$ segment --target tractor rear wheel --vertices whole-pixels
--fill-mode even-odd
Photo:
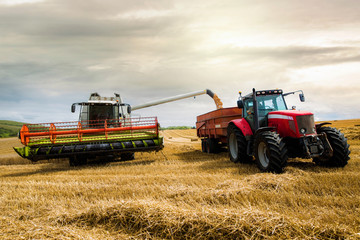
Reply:
[[[327,159],[315,158],[313,160],[317,165],[333,167],[343,167],[347,165],[349,158],[350,160],[349,153],[350,155],[349,145],[347,142],[347,138],[345,138],[344,134],[335,128],[329,127],[322,127],[317,130],[317,133],[325,133],[330,144],[333,150],[333,156]]]
[[[287,153],[287,149],[281,137],[277,133],[269,131],[264,132],[260,133],[256,136],[254,145],[254,149],[256,162],[260,170],[264,172],[268,172],[279,173],[283,172],[284,168],[286,167],[288,158]]]
[[[252,156],[247,155],[247,142],[244,135],[243,134],[237,127],[232,124],[228,126],[227,132],[228,150],[230,158],[231,161],[235,163],[239,162],[242,163],[248,163],[252,161]]]

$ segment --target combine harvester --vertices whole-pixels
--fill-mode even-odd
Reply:
[[[96,93],[91,94],[90,98],[87,102],[75,103],[71,106],[71,111],[75,112],[76,105],[80,106],[80,110],[79,121],[69,122],[46,123],[34,124],[24,124],[19,133],[19,137],[24,147],[14,147],[14,149],[21,157],[26,158],[34,162],[39,160],[59,158],[69,158],[69,162],[71,166],[85,165],[89,159],[93,159],[106,156],[109,159],[133,160],[135,152],[146,151],[160,151],[163,147],[163,139],[159,134],[159,125],[157,117],[131,118],[132,111],[165,103],[200,95],[207,94],[214,99],[217,108],[221,108],[222,104],[218,97],[210,90],[205,90],[184,94],[163,99],[132,107],[128,103],[123,103],[119,94],[115,94],[115,97],[102,97]]]

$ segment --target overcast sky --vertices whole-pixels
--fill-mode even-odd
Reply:
[[[218,94],[226,107],[235,106],[239,91],[249,93],[254,86],[258,90],[281,88],[286,92],[303,89],[307,102],[301,103],[297,96],[288,96],[289,106],[296,105],[297,109],[313,111],[317,120],[360,118],[360,2],[356,0],[215,0],[181,0],[175,1],[151,0],[0,0],[0,118],[28,122],[77,121],[78,115],[70,113],[70,105],[74,102],[86,101],[92,91],[104,96],[112,96],[115,92],[120,94],[125,102],[135,105],[166,97],[208,88]],[[158,116],[161,126],[178,125],[194,126],[198,115],[215,109],[215,105],[209,97],[204,95],[137,111],[133,114],[144,116]]]

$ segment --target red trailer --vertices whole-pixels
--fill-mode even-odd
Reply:
[[[229,108],[223,108],[219,109],[197,116],[197,120],[196,124],[197,132],[198,137],[200,137],[202,142],[202,152],[214,153],[218,151],[220,147],[227,144],[227,129],[228,125],[231,120],[238,119],[242,118],[242,109],[235,107]]]

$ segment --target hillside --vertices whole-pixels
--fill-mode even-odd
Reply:
[[[0,164],[13,164],[0,166],[0,183],[1,195],[0,208],[2,215],[0,239],[7,239],[360,239],[360,120],[333,121],[333,126],[338,128],[347,135],[351,151],[349,164],[343,168],[328,168],[316,166],[309,159],[291,159],[283,174],[261,173],[254,164],[235,164],[229,161],[226,151],[219,154],[206,154],[201,152],[201,143],[196,138],[196,129],[162,131],[165,141],[165,148],[157,153],[137,153],[134,161],[106,163],[96,163],[81,167],[69,167],[68,162],[60,160],[35,164],[20,159],[11,151],[11,147],[20,143],[16,138],[0,139]]]
[[[24,123],[14,121],[4,120],[0,120],[0,138],[15,137],[23,125]]]

